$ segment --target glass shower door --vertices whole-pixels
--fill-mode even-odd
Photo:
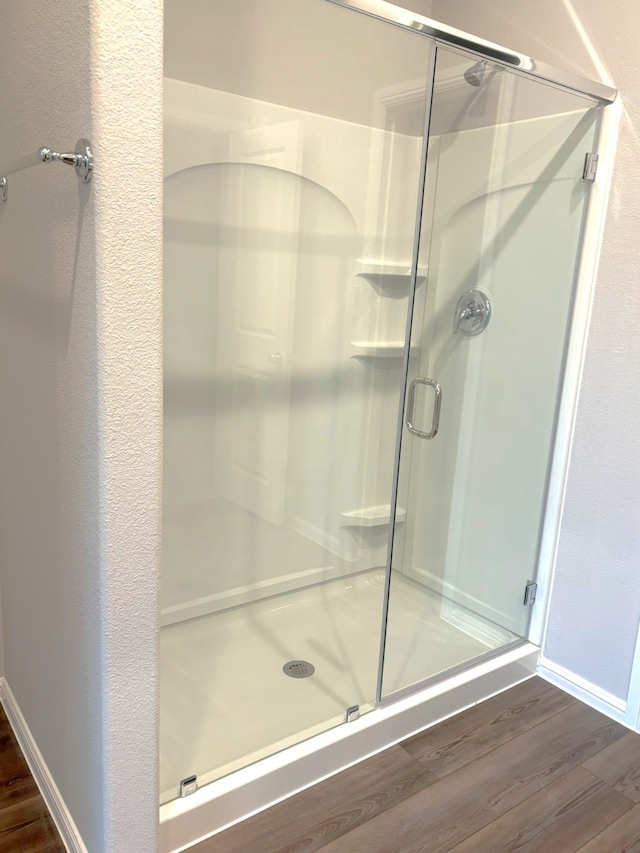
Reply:
[[[398,489],[381,691],[384,697],[527,636],[531,607],[523,604],[527,584],[535,577],[550,461],[572,303],[577,252],[589,183],[582,179],[585,153],[593,150],[599,110],[592,100],[565,92],[458,51],[438,47],[418,267],[426,273],[426,285],[415,305],[400,455]]]
[[[375,705],[394,473],[397,415],[402,392],[404,354],[426,114],[435,47],[420,35],[320,0],[238,0],[189,6],[170,0],[165,4],[164,417],[160,760],[161,799],[174,799],[194,775],[200,786],[343,722],[353,705],[363,714]]]

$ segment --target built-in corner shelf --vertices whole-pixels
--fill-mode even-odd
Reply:
[[[390,524],[391,510],[390,505],[379,505],[361,508],[347,512],[342,512],[341,516],[344,520],[342,526],[366,528],[376,527]],[[406,510],[397,506],[395,517],[396,523],[404,522],[406,518]]]
[[[350,357],[397,358],[404,356],[405,346],[404,341],[351,341],[350,344],[354,350]],[[411,346],[411,353],[417,351],[418,346]]]
[[[403,341],[387,341],[383,342],[367,341],[353,341],[349,344],[355,349],[351,357],[402,357],[405,349],[405,345]]]
[[[411,266],[404,264],[385,264],[361,260],[358,264],[360,268],[355,276],[365,279],[378,290],[389,295],[401,295],[403,290],[408,291],[411,281]],[[426,280],[426,270],[420,270],[417,279],[418,286]]]

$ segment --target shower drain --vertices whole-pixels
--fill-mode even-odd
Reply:
[[[283,672],[287,675],[293,678],[305,678],[311,676],[315,671],[315,667],[309,662],[301,660],[293,660],[286,663],[283,667]]]

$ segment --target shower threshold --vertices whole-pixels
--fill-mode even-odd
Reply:
[[[160,807],[160,853],[177,853],[202,840],[398,742],[533,676],[538,662],[539,648],[525,640],[501,653],[491,653],[484,659],[466,668],[435,679],[420,687],[384,702],[378,707],[353,722],[331,729],[208,784],[189,797],[172,801]]]

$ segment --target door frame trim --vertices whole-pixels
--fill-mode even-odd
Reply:
[[[336,5],[362,13],[414,32],[446,46],[462,49],[501,64],[510,69],[549,84],[595,99],[604,103],[613,103],[617,96],[617,90],[599,81],[595,81],[573,72],[557,68],[545,62],[497,44],[383,0],[328,0]]]

